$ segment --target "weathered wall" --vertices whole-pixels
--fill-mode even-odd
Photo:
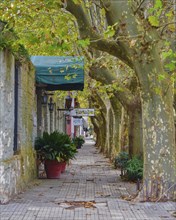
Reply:
[[[15,104],[14,89],[15,91],[15,59],[8,50],[3,50],[5,51],[0,51],[0,178],[0,203],[4,203],[8,201],[14,194],[18,193],[23,190],[28,183],[36,176],[36,167],[34,145],[34,139],[36,136],[36,128],[37,124],[36,119],[36,108],[35,85],[35,76],[33,68],[31,64],[26,62],[21,64],[18,68],[18,76],[19,80],[18,85],[18,111],[17,134],[17,151],[14,151],[14,138]]]

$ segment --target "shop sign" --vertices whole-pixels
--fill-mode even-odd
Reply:
[[[73,109],[71,112],[71,116],[94,116],[94,109],[86,109],[80,108],[78,109]]]
[[[73,125],[76,126],[82,126],[83,124],[82,118],[73,118]]]

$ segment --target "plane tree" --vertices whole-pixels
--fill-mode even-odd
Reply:
[[[144,161],[144,179],[151,181],[168,181],[172,183],[176,181],[176,157],[175,138],[174,123],[173,102],[174,86],[173,79],[174,62],[169,62],[166,67],[164,58],[167,56],[168,60],[173,59],[165,54],[171,50],[169,37],[173,35],[173,9],[174,1],[163,1],[159,0],[153,1],[115,1],[111,0],[107,1],[103,0],[99,1],[88,1],[70,0],[65,2],[65,7],[70,13],[74,15],[77,20],[81,39],[90,39],[90,46],[97,50],[104,51],[118,58],[132,68],[138,80],[140,87],[142,109]],[[98,27],[93,25],[90,18],[90,6],[94,6],[96,15],[101,9],[104,13],[104,17],[109,27],[109,31],[110,38],[105,38],[104,33],[102,33]],[[161,196],[162,189],[158,186],[158,196]]]

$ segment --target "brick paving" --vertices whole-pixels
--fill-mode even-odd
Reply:
[[[87,142],[82,149],[80,149],[76,159],[68,166],[65,173],[61,175],[60,179],[44,179],[36,180],[32,187],[31,187],[25,192],[19,195],[14,199],[5,205],[0,205],[0,220],[161,220],[165,219],[170,220],[176,220],[173,216],[172,213],[176,211],[176,203],[172,202],[158,203],[136,203],[123,200],[123,198],[136,192],[136,188],[135,184],[120,181],[120,171],[114,169],[107,159],[93,146],[93,142],[91,140],[87,140]]]

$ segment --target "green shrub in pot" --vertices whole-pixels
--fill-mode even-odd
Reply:
[[[72,140],[74,144],[77,148],[78,149],[82,147],[82,146],[85,142],[84,138],[81,136],[77,136],[72,139]]]
[[[47,177],[47,178],[51,179],[60,178],[60,174],[65,170],[66,163],[68,163],[70,159],[74,159],[77,152],[77,150],[75,146],[70,138],[67,134],[61,133],[57,131],[55,131],[50,134],[46,132],[44,132],[42,137],[40,137],[36,138],[35,144],[35,148],[37,152],[38,159],[44,161],[45,169]]]
[[[70,159],[74,159],[77,152],[75,145],[73,143],[68,135],[63,133],[57,132],[59,131],[55,131],[50,134],[49,134],[46,132],[44,132],[42,137],[37,137],[35,143],[35,148],[38,154],[42,160],[56,160],[59,162],[64,161],[68,162]]]

